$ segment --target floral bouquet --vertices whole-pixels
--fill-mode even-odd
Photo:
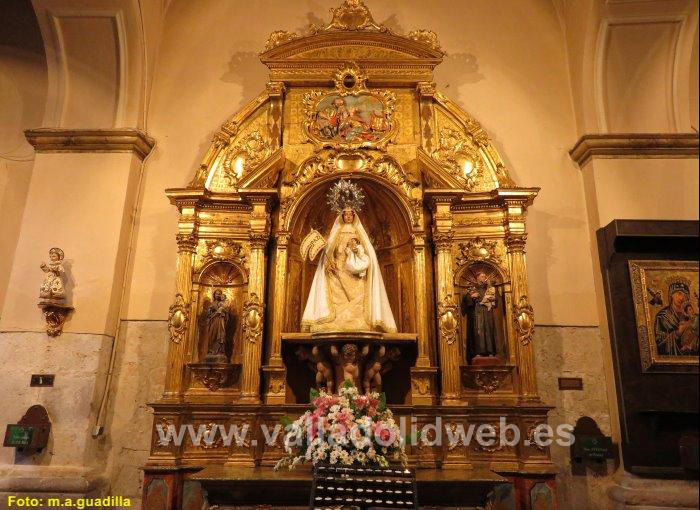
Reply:
[[[386,396],[375,392],[367,395],[360,395],[354,384],[347,380],[340,389],[338,395],[328,394],[323,391],[311,390],[311,401],[313,408],[306,412],[294,422],[287,418],[282,420],[287,432],[284,441],[286,455],[276,464],[275,470],[286,466],[291,469],[304,462],[309,462],[315,465],[319,463],[334,465],[369,465],[388,466],[390,460],[406,465],[405,442],[401,437],[399,428],[386,404]]]

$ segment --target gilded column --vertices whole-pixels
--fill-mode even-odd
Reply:
[[[414,260],[415,299],[416,321],[416,325],[418,336],[418,353],[416,366],[421,367],[430,367],[429,338],[429,333],[427,295],[426,280],[427,275],[426,260],[426,242],[425,235],[419,234],[413,234]]]
[[[194,332],[194,328],[189,326],[195,322],[192,316],[191,298],[193,261],[197,244],[197,237],[191,233],[179,233],[176,237],[178,248],[178,254],[176,272],[176,290],[175,299],[169,310],[168,324],[171,342],[169,346],[164,395],[164,399],[179,399],[182,392],[183,374],[187,353],[188,341]]]
[[[412,235],[413,240],[415,295],[416,325],[418,345],[418,353],[416,366],[411,368],[411,400],[414,405],[434,405],[436,401],[436,395],[435,378],[437,369],[431,365],[429,344],[430,336],[428,297],[428,291],[425,280],[429,277],[426,259],[426,238],[424,232],[417,232]]]
[[[286,386],[285,381],[286,372],[281,355],[281,337],[284,320],[284,312],[286,296],[288,260],[288,247],[290,236],[289,232],[281,231],[275,235],[276,247],[274,281],[274,295],[272,299],[272,315],[270,323],[270,355],[268,365],[263,368],[265,376],[265,401],[269,404],[285,403]]]
[[[266,196],[252,196],[248,198],[253,206],[250,222],[250,268],[248,286],[248,298],[243,308],[242,322],[244,337],[242,377],[242,402],[253,403],[260,403],[260,380],[262,348],[262,336],[264,320],[265,280],[265,251],[270,232],[268,204],[270,199]]]
[[[433,239],[436,250],[436,299],[438,303],[438,332],[442,389],[441,400],[442,405],[461,405],[460,396],[461,392],[460,371],[461,360],[458,333],[459,316],[454,296],[452,244],[453,240],[451,204],[453,196],[439,196],[434,198],[433,231]]]
[[[520,377],[522,398],[526,400],[538,400],[536,377],[532,341],[534,330],[534,316],[532,307],[529,302],[525,252],[525,247],[527,235],[520,231],[515,233],[509,233],[506,239],[506,243],[511,265],[511,273],[513,300],[513,324],[516,335],[518,363]]]

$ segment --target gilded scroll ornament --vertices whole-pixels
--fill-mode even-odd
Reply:
[[[531,447],[543,452],[546,451],[546,447],[544,446],[539,434],[541,428],[546,426],[546,423],[540,423],[536,424],[532,424],[528,429],[526,433],[526,443]]]
[[[170,334],[171,341],[175,343],[181,342],[184,338],[186,334],[189,322],[189,312],[187,304],[184,299],[182,294],[177,293],[173,304],[169,307],[168,322],[168,327]]]
[[[459,326],[458,319],[459,315],[458,308],[452,295],[448,294],[438,304],[438,310],[440,334],[441,339],[449,345],[453,344],[457,340]]]
[[[69,314],[73,309],[72,307],[63,307],[48,305],[40,306],[44,315],[46,323],[46,332],[48,336],[53,337],[60,336],[62,333],[63,327]]]
[[[432,152],[432,157],[468,190],[472,191],[476,186],[482,171],[483,163],[477,148],[472,145],[466,136],[454,129],[450,128],[443,128],[439,135],[438,148]]]
[[[247,268],[248,260],[244,247],[240,243],[225,239],[204,240],[204,244],[200,246],[195,264],[195,271],[201,270],[204,266],[213,261],[226,261],[231,262],[240,268]]]
[[[225,151],[221,165],[223,175],[229,186],[235,186],[241,179],[245,175],[253,169],[273,153],[269,141],[263,138],[259,131],[254,131],[244,137]]]
[[[297,33],[284,30],[276,30],[271,33],[266,42],[265,47],[265,51],[268,51],[293,40],[299,38],[299,36]]]
[[[522,345],[528,345],[531,341],[534,334],[534,312],[532,307],[530,304],[527,296],[524,295],[519,298],[517,305],[514,305],[514,324],[517,336]]]
[[[468,241],[459,244],[459,255],[456,256],[455,260],[458,266],[462,266],[479,261],[486,261],[491,262],[499,266],[503,264],[503,257],[501,251],[501,247],[497,241],[486,240],[480,237],[477,237]]]
[[[433,31],[424,29],[417,29],[409,32],[408,37],[410,39],[426,45],[439,52],[444,53],[439,43],[437,36]]]
[[[497,390],[503,383],[509,372],[508,371],[488,370],[483,370],[474,373],[474,384],[478,387],[485,393],[490,394]]]
[[[329,9],[332,16],[332,21],[321,30],[327,31],[329,30],[372,31],[377,31],[384,32],[388,31],[387,27],[376,23],[373,18],[371,13],[364,3],[360,0],[345,0],[339,7]]]
[[[350,94],[355,95],[367,90],[366,84],[367,76],[359,67],[355,62],[350,62],[349,64],[339,67],[333,76],[335,87],[339,94],[344,95]]]
[[[264,305],[256,293],[251,293],[248,300],[244,304],[242,313],[243,325],[243,331],[246,339],[251,342],[256,343],[261,340],[263,328],[263,321]]]
[[[206,388],[213,392],[217,391],[221,388],[227,386],[230,378],[230,371],[223,368],[218,370],[217,369],[197,370],[194,371],[195,377],[199,379]]]
[[[505,450],[513,450],[515,446],[510,446],[514,439],[514,432],[510,427],[506,427],[504,431],[501,431],[500,423],[493,423],[489,424],[482,424],[480,427],[484,425],[489,425],[488,430],[492,429],[495,433],[489,433],[487,437],[492,438],[487,441],[477,441],[473,442],[472,449],[476,452],[496,453]],[[505,441],[501,439],[503,434]],[[477,426],[477,431],[480,429]]]

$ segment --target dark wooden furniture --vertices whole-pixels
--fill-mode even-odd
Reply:
[[[697,464],[688,463],[688,451],[697,451],[698,408],[698,373],[690,370],[673,373],[643,372],[641,364],[628,260],[698,260],[698,221],[616,220],[596,232],[605,293],[609,330],[612,348],[622,434],[621,447],[626,470],[641,476],[684,478],[697,478]]]

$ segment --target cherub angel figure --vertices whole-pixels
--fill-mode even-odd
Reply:
[[[40,266],[41,270],[45,273],[44,281],[41,286],[40,291],[40,297],[42,300],[61,303],[65,301],[66,297],[65,289],[63,281],[63,277],[65,270],[63,265],[64,253],[60,248],[54,247],[49,250],[49,257],[50,261],[48,263],[42,262]]]

